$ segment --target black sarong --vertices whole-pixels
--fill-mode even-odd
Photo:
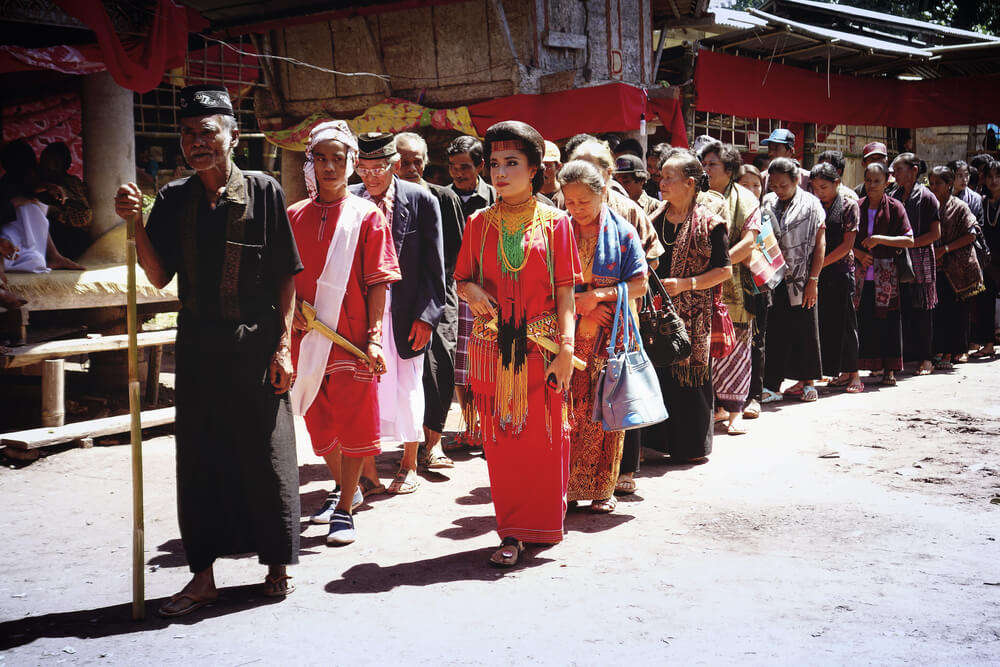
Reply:
[[[822,369],[825,376],[836,377],[841,373],[851,373],[858,371],[858,351],[859,347],[857,317],[853,299],[855,283],[853,273],[825,270],[820,274],[818,305],[818,314],[821,348]]]
[[[782,380],[789,379],[804,381],[819,379],[822,373],[817,307],[807,308],[790,305],[786,286],[783,281],[772,293],[772,302],[768,314],[765,348],[766,352],[763,386],[772,391],[779,391]]]
[[[240,323],[200,320],[182,311],[176,345],[176,423],[178,514],[182,539],[191,571],[196,573],[212,565],[217,557],[256,552],[261,563],[271,565],[294,564],[299,560],[300,524],[299,482],[293,421],[288,394],[276,396],[267,376],[268,366],[278,340],[278,315],[261,321]]]

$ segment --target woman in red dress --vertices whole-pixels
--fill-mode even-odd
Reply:
[[[566,396],[572,373],[575,325],[574,286],[582,282],[582,271],[570,222],[565,213],[537,202],[533,196],[543,184],[542,159],[545,144],[537,131],[522,122],[506,121],[493,125],[484,136],[485,157],[499,198],[496,204],[469,217],[455,272],[459,296],[468,303],[475,319],[469,345],[469,383],[486,455],[501,545],[489,561],[500,568],[517,564],[524,542],[550,544],[562,541],[566,501],[570,443]],[[559,353],[550,353],[531,340],[540,336],[557,344]]]

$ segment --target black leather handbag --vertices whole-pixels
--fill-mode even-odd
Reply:
[[[690,357],[691,352],[691,343],[683,321],[677,312],[669,296],[655,273],[651,271],[647,281],[647,293],[643,298],[639,316],[640,335],[647,355],[654,366],[664,368]],[[657,307],[656,296],[661,298]]]

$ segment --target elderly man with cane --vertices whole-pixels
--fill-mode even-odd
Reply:
[[[185,158],[196,174],[167,185],[159,191],[145,229],[141,223],[141,192],[134,182],[121,185],[116,195],[116,211],[122,218],[135,223],[138,260],[152,283],[160,289],[177,273],[181,306],[176,344],[176,460],[180,533],[193,579],[158,610],[163,617],[181,616],[218,600],[212,565],[218,557],[254,552],[269,569],[262,592],[269,596],[285,596],[294,590],[285,567],[298,562],[300,515],[295,437],[288,393],[292,374],[290,339],[294,302],[294,275],[303,269],[286,213],[283,191],[274,179],[261,173],[240,171],[231,158],[240,136],[227,89],[214,86],[191,86],[180,91],[180,145]]]

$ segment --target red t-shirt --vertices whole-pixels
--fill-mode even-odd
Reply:
[[[315,305],[317,281],[323,271],[329,246],[338,221],[345,215],[361,217],[361,227],[336,331],[363,351],[367,349],[368,314],[366,297],[369,286],[399,281],[401,276],[390,227],[382,213],[371,203],[351,194],[336,203],[320,205],[309,199],[296,202],[287,210],[304,270],[295,276],[296,297]],[[337,345],[332,345],[329,360],[356,360],[354,356]],[[295,333],[292,346],[293,358],[297,364],[298,349],[303,333]],[[324,210],[327,218],[323,223]]]
[[[498,229],[486,221],[486,208],[469,217],[465,229],[454,276],[456,281],[478,281],[481,270],[484,290],[496,300],[502,271],[498,254]],[[546,259],[546,240],[540,232],[532,237],[530,248],[526,243],[526,264],[519,275],[525,299],[526,315],[529,320],[545,314],[555,312],[555,303],[550,286],[550,279]],[[551,244],[554,286],[571,286],[583,283],[582,268],[570,220],[564,212],[538,203],[543,210],[542,215],[552,216]],[[482,267],[479,262],[482,250]]]

